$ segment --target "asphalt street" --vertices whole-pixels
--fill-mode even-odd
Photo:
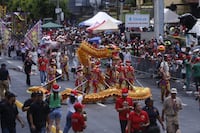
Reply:
[[[88,118],[87,123],[87,127],[84,133],[120,133],[120,127],[117,113],[114,107],[113,99],[111,97],[108,101],[103,104],[86,104],[85,108]],[[196,102],[193,94],[186,94],[182,89],[182,83],[175,81],[171,81],[171,86],[178,88],[178,95],[182,100],[184,104],[184,108],[180,113],[180,126],[182,133],[200,133],[199,119],[200,117],[199,106],[197,100]],[[21,60],[14,60],[11,58],[6,58],[0,57],[0,64],[4,62],[7,64],[11,77],[12,82],[11,83],[10,90],[16,94],[17,94],[17,100],[23,103],[27,99],[31,96],[26,91],[28,87],[25,82],[26,76],[21,70],[23,65]],[[162,107],[162,103],[160,101],[160,90],[156,84],[156,79],[154,79],[148,75],[141,74],[137,74],[136,77],[137,79],[136,86],[142,86],[151,88],[152,94],[153,94],[154,104],[159,110],[161,112]],[[26,119],[26,113],[20,111],[20,116],[22,117],[26,124],[25,128],[21,128],[19,123],[17,121],[17,133],[29,133],[29,128]],[[71,73],[70,75],[70,81],[58,81],[58,84],[62,86],[62,91],[66,88],[74,88],[74,80]],[[31,85],[35,86],[40,85],[39,72],[35,75],[31,75]],[[63,130],[65,124],[66,110],[66,105],[63,105],[62,108],[63,113],[61,125],[61,129]],[[72,133],[72,130],[69,132]],[[164,131],[161,132],[164,133]]]

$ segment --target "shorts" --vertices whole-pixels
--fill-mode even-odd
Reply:
[[[50,120],[52,120],[61,119],[62,115],[61,108],[56,108],[51,111],[49,117],[50,115]]]

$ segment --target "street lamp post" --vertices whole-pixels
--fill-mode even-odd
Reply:
[[[60,4],[60,0],[56,0],[56,7],[55,12],[57,15],[57,23],[60,24],[60,17],[61,11]]]
[[[120,20],[123,21],[123,5],[124,1],[121,0],[120,3]]]
[[[164,33],[164,4],[163,0],[154,0],[154,24],[155,38],[157,39],[159,38],[159,34],[163,35]]]

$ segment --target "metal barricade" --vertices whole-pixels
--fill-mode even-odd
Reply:
[[[156,69],[157,65],[157,61],[153,59],[148,58],[144,58],[133,56],[132,57],[132,64],[134,68],[136,71],[152,75],[157,73],[157,67]]]

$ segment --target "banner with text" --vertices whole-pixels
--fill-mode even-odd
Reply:
[[[143,27],[141,28],[147,27],[148,29],[150,21],[150,17],[149,14],[126,14],[125,19],[125,27],[131,28],[132,27]]]
[[[41,25],[42,23],[43,22],[39,21],[26,33],[25,38],[25,39],[28,44],[34,46],[32,47],[37,47],[39,42],[40,42],[40,40],[42,36],[42,32]]]

